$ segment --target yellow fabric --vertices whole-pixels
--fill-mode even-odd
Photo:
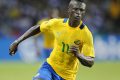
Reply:
[[[77,58],[71,53],[68,53],[67,51],[71,45],[75,45],[76,40],[77,41],[80,41],[83,47],[82,48],[81,52],[85,54],[84,55],[88,56],[95,57],[94,55],[94,51],[92,35],[90,31],[88,29],[86,25],[83,29],[81,29],[78,27],[82,24],[82,20],[81,23],[77,28],[73,28],[68,25],[68,21],[65,23],[63,23],[63,19],[51,19],[51,20],[44,22],[41,24],[40,29],[43,32],[50,31],[54,33],[55,39],[54,48],[50,56],[47,60],[48,63],[50,64],[57,74],[66,80],[75,80],[77,71],[78,69],[79,62]]]
[[[48,31],[44,33],[43,31],[44,43],[44,48],[53,48],[54,44],[53,45],[54,41],[54,36],[52,32]],[[39,26],[42,22],[50,20],[47,18],[45,18],[39,21],[38,22]]]

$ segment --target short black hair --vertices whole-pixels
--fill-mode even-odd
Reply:
[[[75,1],[84,2],[84,0],[83,0],[77,0]]]
[[[75,1],[84,2],[84,0],[72,0],[70,1]]]
[[[79,2],[84,3],[84,0],[71,0],[69,4],[74,1],[75,1]]]
[[[82,3],[86,3],[84,1],[86,0],[71,0],[68,7],[69,9],[73,3],[75,2]]]

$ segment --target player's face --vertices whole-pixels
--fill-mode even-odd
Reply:
[[[70,4],[68,12],[69,12],[69,18],[73,20],[80,21],[82,17],[85,12],[86,5],[85,4],[85,3],[78,2],[74,2]]]

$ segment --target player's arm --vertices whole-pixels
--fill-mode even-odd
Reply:
[[[22,36],[17,39],[10,45],[9,52],[10,55],[14,55],[16,53],[18,45],[23,41],[28,38],[37,34],[41,32],[40,30],[40,26],[38,25],[36,25],[32,27],[23,34]]]
[[[84,34],[85,38],[83,38],[84,42],[84,44],[82,43],[76,44],[70,47],[70,52],[71,50],[73,54],[78,58],[82,65],[89,67],[92,67],[94,63],[94,56],[95,58],[94,52],[93,39],[91,32],[87,29],[86,28],[86,32]]]
[[[94,63],[94,58],[89,56],[85,56],[84,54],[80,53],[80,50],[78,46],[74,45],[72,46],[70,46],[69,52],[72,53],[78,58],[82,65],[89,67],[92,67]]]
[[[85,56],[85,55],[81,53],[82,54],[76,54],[77,59],[78,58],[82,65],[89,67],[92,67],[94,63],[94,58],[89,56]]]

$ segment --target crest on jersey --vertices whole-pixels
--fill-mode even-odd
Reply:
[[[77,40],[73,42],[77,45],[80,45],[81,41],[80,43],[80,40]]]

